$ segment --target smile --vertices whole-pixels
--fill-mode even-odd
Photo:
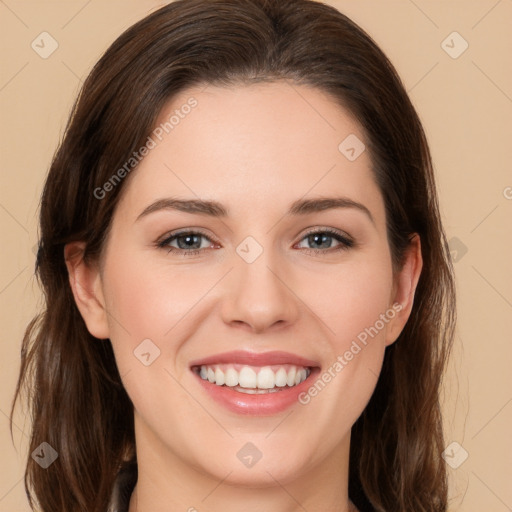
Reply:
[[[319,363],[290,353],[278,352],[257,353],[246,351],[236,351],[208,357],[191,362],[190,367],[206,397],[235,413],[249,415],[272,415],[283,411],[298,402],[298,395],[309,387],[312,377],[320,372]]]
[[[260,367],[244,365],[225,364],[223,365],[201,365],[197,370],[201,378],[219,386],[226,386],[238,392],[253,394],[261,394],[275,392],[296,386],[305,381],[311,372],[312,368],[292,365],[281,365]]]

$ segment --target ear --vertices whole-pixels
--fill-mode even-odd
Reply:
[[[414,234],[404,256],[404,260],[402,268],[397,272],[394,278],[394,282],[393,291],[391,299],[392,309],[397,313],[389,323],[386,336],[386,345],[391,345],[398,337],[402,331],[410,315],[413,306],[414,296],[421,272],[423,264],[421,249],[421,242],[418,234]]]
[[[85,243],[81,242],[73,242],[65,245],[64,250],[64,255],[69,277],[69,281],[76,304],[84,320],[90,334],[99,339],[109,339],[109,332],[107,318],[107,313],[101,285],[101,278],[98,266],[85,263],[83,258]]]

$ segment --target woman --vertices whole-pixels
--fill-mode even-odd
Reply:
[[[393,67],[367,34],[334,8],[306,0],[181,0],[167,5],[130,28],[113,43],[86,79],[49,173],[42,196],[37,271],[45,293],[46,307],[25,332],[17,397],[26,389],[34,421],[26,475],[27,491],[43,512],[85,511],[264,510],[440,512],[448,509],[438,388],[449,351],[455,318],[453,277],[439,211],[430,155],[421,123]]]

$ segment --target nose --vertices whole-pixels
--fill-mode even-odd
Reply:
[[[224,283],[225,291],[221,310],[223,320],[226,324],[248,330],[254,333],[260,333],[270,329],[279,328],[292,324],[299,318],[300,301],[294,291],[289,275],[284,264],[278,264],[275,258],[270,258],[270,251],[264,251],[253,263],[248,263],[235,254],[234,267]]]

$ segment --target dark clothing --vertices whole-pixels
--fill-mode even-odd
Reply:
[[[132,462],[125,465],[120,471],[116,480],[112,494],[111,501],[109,505],[108,512],[128,512],[130,498],[137,481],[137,466],[136,462]]]

